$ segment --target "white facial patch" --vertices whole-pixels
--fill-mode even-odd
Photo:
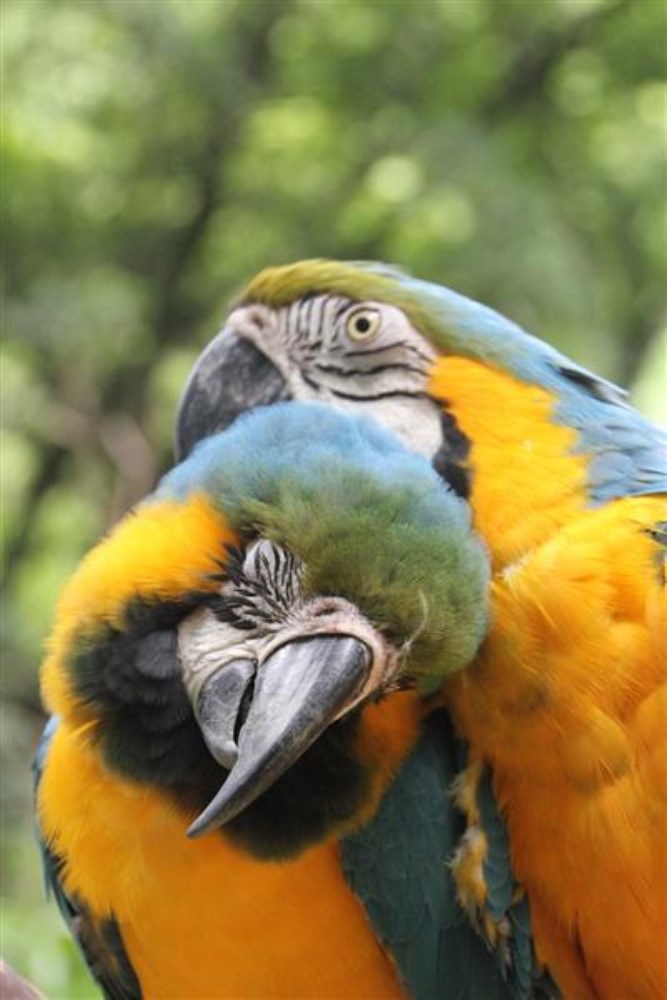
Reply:
[[[398,655],[352,604],[340,597],[317,597],[296,608],[286,617],[282,625],[260,633],[246,632],[218,619],[210,608],[202,608],[194,612],[180,623],[178,630],[178,647],[183,681],[191,703],[196,712],[202,690],[207,680],[234,660],[248,660],[255,663],[257,670],[261,671],[262,663],[280,648],[291,642],[326,635],[341,635],[352,636],[368,647],[371,658],[371,669],[365,685],[352,702],[345,706],[337,717],[344,715],[369,694],[390,682],[397,673],[399,666]]]
[[[431,458],[441,445],[441,406],[426,394],[427,384],[437,354],[399,308],[374,301],[358,303],[338,295],[318,295],[277,309],[261,304],[253,304],[236,309],[229,318],[229,325],[265,354],[281,373],[294,400],[324,402],[359,416],[369,417],[392,432],[411,450]]]
[[[255,644],[240,630],[220,621],[209,608],[200,608],[182,621],[178,628],[178,650],[182,668],[182,679],[192,705],[196,708],[202,688],[209,677],[218,672],[225,664],[238,659],[247,659],[254,660],[256,656]]]

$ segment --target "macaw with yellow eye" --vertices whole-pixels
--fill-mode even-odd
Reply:
[[[61,596],[43,674],[44,699],[53,714],[36,760],[37,821],[49,883],[104,995],[111,998],[326,997],[504,1000],[539,995],[541,972],[533,957],[526,900],[515,899],[502,824],[483,781],[475,794],[497,840],[498,899],[516,931],[501,966],[473,929],[457,900],[449,862],[463,829],[448,795],[456,770],[446,716],[433,709],[444,681],[473,663],[489,626],[488,559],[470,524],[469,511],[424,460],[374,424],[316,404],[291,403],[244,417],[229,431],[206,440],[86,557]]]
[[[467,813],[468,829],[452,862],[459,898],[494,946],[504,948],[511,936],[505,913],[495,905],[494,839],[479,805],[479,787],[491,767],[493,788],[508,826],[510,858],[519,888],[529,900],[536,953],[566,997],[653,1000],[667,995],[667,952],[656,929],[667,926],[667,698],[665,579],[667,437],[628,405],[624,393],[491,310],[438,285],[418,280],[383,265],[316,260],[263,271],[244,291],[221,332],[197,362],[181,403],[176,448],[182,456],[202,437],[230,423],[242,410],[286,399],[315,400],[371,418],[393,431],[410,449],[428,458],[441,478],[471,505],[474,526],[487,543],[493,567],[491,629],[473,667],[442,683],[443,701],[469,751],[468,766],[456,781],[457,803]]]

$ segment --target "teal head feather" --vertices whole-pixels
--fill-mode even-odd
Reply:
[[[286,403],[244,415],[226,432],[202,441],[191,457],[164,478],[153,498],[186,498],[195,493],[205,493],[243,537],[263,536],[289,549],[304,565],[306,591],[347,597],[395,645],[405,650],[406,669],[414,674],[423,693],[436,689],[446,675],[464,667],[472,660],[488,626],[488,565],[484,547],[471,530],[469,508],[446,488],[426,460],[407,451],[396,439],[373,423],[316,403]]]

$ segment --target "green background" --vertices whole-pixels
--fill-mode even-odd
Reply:
[[[58,587],[102,531],[149,489],[169,462],[173,411],[189,367],[219,324],[229,297],[260,267],[313,255],[385,259],[483,300],[586,364],[636,390],[637,405],[659,418],[665,354],[664,313],[665,75],[666,9],[661,0],[457,0],[398,2],[203,0],[6,0],[2,6],[3,75],[3,182],[6,264],[2,393],[3,546],[5,578],[3,613],[2,953],[52,998],[95,996],[53,909],[44,904],[37,858],[31,837],[28,763],[41,727],[37,670]]]

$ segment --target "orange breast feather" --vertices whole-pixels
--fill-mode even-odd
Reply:
[[[256,998],[366,996],[400,999],[403,995],[391,963],[374,936],[363,910],[343,879],[335,842],[315,848],[289,864],[256,862],[217,834],[193,842],[184,835],[189,821],[156,792],[124,782],[106,771],[80,735],[63,726],[53,742],[40,790],[40,825],[49,834],[54,852],[66,859],[65,888],[81,897],[96,916],[115,915],[126,951],[147,998],[210,998],[216,996]]]
[[[568,997],[653,1000],[667,996],[667,950],[663,934],[667,921],[667,624],[663,547],[653,528],[667,517],[667,503],[657,498],[633,498],[587,512],[530,555],[498,575],[493,584],[494,623],[476,665],[451,682],[447,698],[459,728],[469,738],[474,755],[492,762],[496,792],[508,822],[515,873],[529,893],[538,953],[547,962]]]

